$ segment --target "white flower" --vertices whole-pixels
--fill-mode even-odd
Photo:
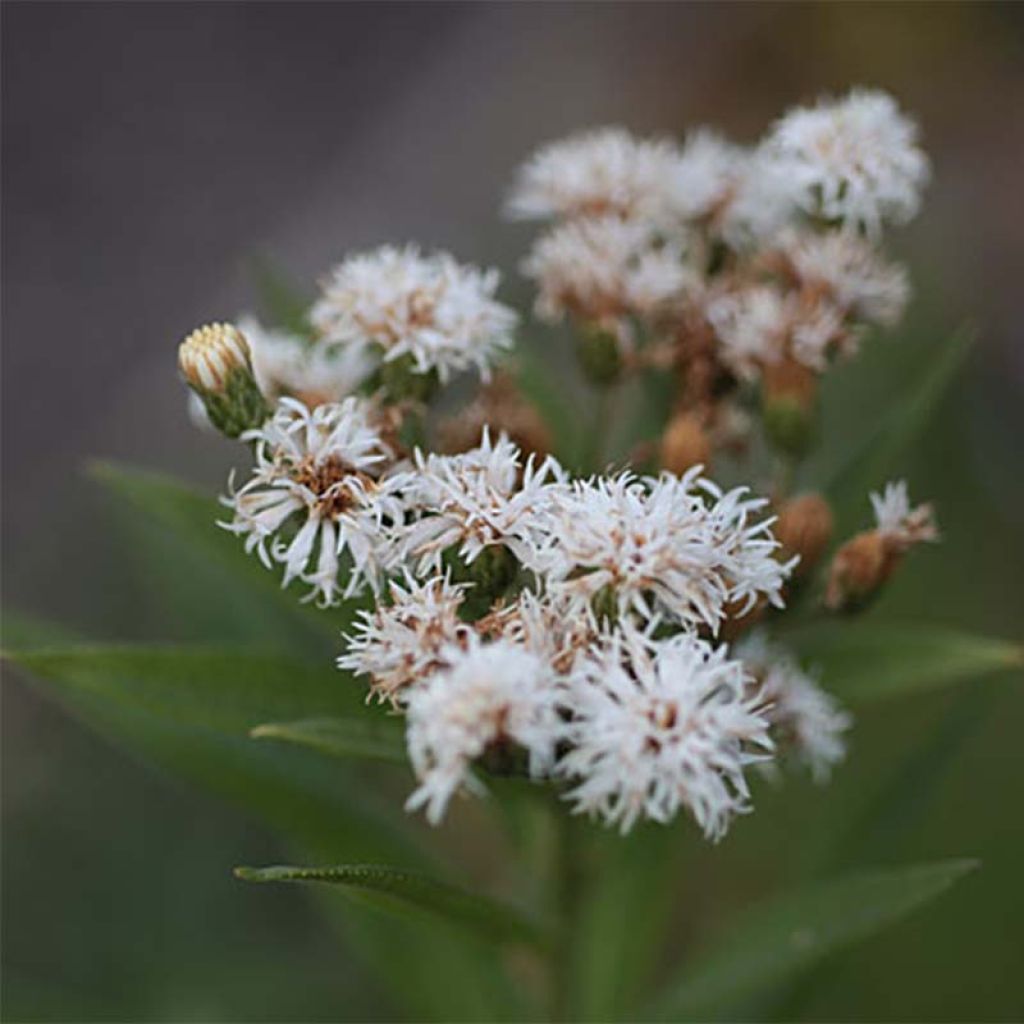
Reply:
[[[621,616],[633,612],[646,622],[664,615],[692,628],[702,624],[716,631],[729,606],[736,615],[749,610],[761,595],[781,608],[781,589],[791,566],[780,564],[772,555],[778,546],[770,531],[771,520],[754,521],[767,502],[746,498],[744,487],[726,493],[699,475],[699,466],[679,478],[667,475],[643,482],[627,472],[615,477],[576,482],[553,493],[551,504],[550,546],[539,558],[550,592],[567,597],[577,608],[603,593]]]
[[[397,557],[413,559],[419,574],[439,571],[444,550],[456,544],[465,563],[471,564],[489,545],[504,545],[523,565],[532,566],[546,525],[543,516],[552,486],[565,478],[563,469],[550,457],[537,465],[532,454],[524,464],[519,449],[503,434],[494,443],[486,429],[480,447],[451,456],[416,452],[416,470],[406,497],[406,509],[423,517],[396,532]]]
[[[311,320],[326,342],[380,351],[385,361],[409,357],[418,374],[436,370],[443,382],[453,373],[475,367],[485,379],[499,352],[510,347],[517,317],[513,311],[493,298],[500,277],[495,270],[483,271],[456,263],[448,253],[422,255],[414,245],[399,249],[388,245],[372,252],[351,256],[333,270],[312,310]]]
[[[827,781],[833,766],[842,761],[847,753],[844,733],[853,725],[853,718],[836,699],[822,689],[813,678],[803,671],[790,651],[768,642],[763,633],[758,632],[743,640],[734,650],[734,655],[742,661],[760,688],[760,695],[779,745],[792,744],[798,757],[808,766],[815,781]]]
[[[502,640],[486,645],[473,642],[466,651],[460,648],[443,655],[451,665],[414,688],[409,694],[407,737],[409,757],[420,785],[405,804],[410,811],[424,806],[429,822],[438,824],[452,795],[462,787],[480,790],[480,784],[469,775],[470,764],[494,744],[516,744],[528,752],[530,773],[536,777],[551,770],[561,721],[557,709],[558,692],[543,658]]]
[[[791,181],[784,169],[758,149],[745,151],[731,195],[719,214],[717,227],[720,234],[729,245],[737,249],[749,249],[766,244],[792,220],[798,209],[794,201]]]
[[[589,607],[581,610],[573,607],[567,601],[549,593],[536,594],[528,590],[522,590],[512,604],[499,607],[474,625],[486,636],[506,639],[544,658],[556,673],[562,674],[570,670],[576,658],[593,642],[599,631],[597,619]]]
[[[353,635],[346,635],[347,652],[336,660],[340,669],[371,677],[372,692],[381,700],[404,701],[408,687],[446,665],[441,652],[466,646],[473,627],[459,619],[459,610],[467,587],[453,585],[447,577],[438,576],[421,583],[407,576],[404,587],[395,582],[389,584],[390,603],[379,602],[372,611],[359,611]]]
[[[536,311],[544,319],[555,321],[567,313],[598,323],[632,314],[643,318],[650,317],[679,297],[693,281],[694,272],[685,266],[679,244],[657,241],[651,229],[643,223],[607,216],[582,218],[558,225],[538,238],[522,267],[523,273],[537,281],[539,289]]]
[[[263,393],[272,400],[285,396],[293,396],[310,405],[339,401],[354,392],[373,370],[373,360],[365,350],[355,347],[335,346],[312,342],[285,331],[266,328],[255,317],[243,316],[239,321],[239,327],[250,344],[254,374]]]
[[[791,310],[785,295],[771,285],[755,285],[711,295],[705,307],[705,315],[719,342],[719,354],[723,363],[739,377],[746,380],[756,379],[765,364],[777,362],[783,355],[791,326]]]
[[[918,542],[934,542],[940,538],[934,519],[933,507],[929,504],[923,504],[911,509],[906,482],[901,480],[888,483],[881,494],[872,492],[870,499],[876,519],[878,533],[897,550],[903,550]]]
[[[742,148],[725,140],[711,130],[701,128],[688,136],[682,151],[672,165],[670,181],[670,200],[674,214],[686,221],[710,220],[717,216],[730,201],[742,174],[746,153]]]
[[[807,212],[877,235],[884,221],[903,223],[911,219],[919,209],[921,192],[929,176],[929,160],[917,145],[918,127],[901,112],[892,97],[879,90],[854,90],[842,100],[820,100],[815,106],[792,109],[777,123],[764,144],[766,153],[780,164],[792,182],[794,198]]]
[[[791,296],[789,303],[792,318],[789,351],[795,360],[812,369],[821,372],[827,369],[830,356],[837,352],[850,356],[857,349],[858,335],[856,329],[845,324],[841,310],[822,296],[809,302],[803,300],[801,296]]]
[[[569,680],[572,720],[566,727],[566,739],[573,747],[559,762],[557,773],[580,781],[568,796],[577,812],[596,813],[626,833],[641,816],[667,823],[682,808],[687,808],[708,837],[716,840],[723,837],[733,815],[750,811],[749,791],[744,775],[745,766],[766,759],[773,746],[759,697],[748,696],[748,679],[740,662],[729,659],[725,647],[716,648],[685,633],[658,642],[629,631],[615,633],[578,663]]]
[[[260,428],[243,434],[243,440],[255,442],[255,466],[250,481],[221,501],[235,512],[232,522],[223,524],[230,531],[246,537],[246,552],[256,551],[268,569],[276,562],[284,566],[283,586],[297,578],[313,586],[312,594],[324,604],[334,603],[340,594],[351,596],[364,580],[374,585],[378,568],[376,547],[385,521],[401,515],[401,505],[395,493],[399,478],[376,479],[390,458],[390,451],[370,424],[364,404],[351,397],[338,404],[322,405],[312,411],[296,399],[282,398],[273,417]],[[346,587],[339,585],[340,556],[347,551],[353,565]],[[293,521],[298,528],[292,537],[289,529]]]
[[[705,304],[705,315],[719,342],[718,354],[724,364],[738,377],[748,381],[757,379],[764,366],[778,362],[788,355],[809,368],[820,372],[827,368],[829,358],[835,351],[852,352],[857,339],[855,329],[844,322],[842,311],[825,296],[805,296],[790,292],[786,294],[771,284],[756,284],[713,294]]]
[[[780,241],[780,247],[801,285],[807,289],[824,291],[845,314],[857,321],[891,327],[901,318],[909,296],[909,288],[906,272],[903,266],[885,262],[876,249],[861,237],[842,231],[819,232],[789,232]]]
[[[608,127],[578,134],[543,147],[521,168],[507,204],[507,211],[512,218],[535,219],[613,214],[625,218],[657,218],[665,211],[673,164],[678,155],[678,147],[666,140],[639,140],[621,128]]]

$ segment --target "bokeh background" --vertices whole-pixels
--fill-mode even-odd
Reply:
[[[513,269],[529,235],[497,214],[512,168],[539,143],[585,126],[619,122],[641,133],[678,133],[704,122],[751,142],[785,106],[858,83],[889,88],[920,120],[936,172],[922,217],[893,241],[918,285],[906,349],[894,356],[874,348],[837,380],[831,428],[840,439],[893,400],[940,339],[966,319],[979,325],[979,344],[907,471],[913,493],[936,498],[947,543],[915,561],[872,615],[953,623],[1019,639],[1024,558],[1024,344],[1020,289],[1024,243],[1024,6],[1016,4],[658,4],[4,3],[3,10],[3,608],[95,637],[175,639],[180,631],[161,609],[160,579],[141,574],[109,500],[82,470],[97,455],[170,471],[213,489],[221,486],[234,449],[191,428],[174,367],[176,341],[199,321],[230,317],[254,304],[253,262],[263,258],[310,282],[350,248],[414,239],[508,271],[506,295],[525,297]],[[9,1020],[308,1020],[386,1016],[385,1006],[300,891],[254,893],[230,878],[231,864],[273,860],[276,842],[251,821],[105,743],[13,671],[3,683],[3,1018]],[[679,867],[703,915],[706,882],[765,851],[797,879],[806,853],[792,853],[786,806],[802,803],[801,828],[820,829],[822,850],[860,814],[873,823],[823,859],[867,865],[977,855],[984,866],[953,893],[875,941],[838,956],[783,995],[774,1012],[790,1019],[1017,1020],[1024,1018],[1024,892],[1018,868],[1024,855],[1024,697],[1020,678],[1004,677],[876,711],[859,723],[852,759],[825,793],[797,786],[737,830],[722,848],[697,852]]]

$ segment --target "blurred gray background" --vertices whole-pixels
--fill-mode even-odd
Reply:
[[[1024,7],[1016,4],[657,4],[9,3],[3,4],[3,608],[63,623],[96,637],[172,639],[176,630],[159,616],[159,581],[133,578],[130,546],[109,524],[109,502],[81,472],[90,457],[117,458],[171,471],[214,489],[221,486],[234,451],[190,426],[175,369],[175,343],[200,321],[230,317],[253,304],[252,259],[262,255],[309,284],[349,249],[405,239],[450,248],[461,259],[504,268],[507,297],[526,295],[513,270],[529,231],[500,223],[499,205],[513,169],[538,143],[582,127],[619,122],[640,133],[675,133],[706,122],[750,142],[788,105],[855,84],[885,86],[920,120],[936,173],[922,216],[893,246],[911,264],[920,297],[911,314],[944,331],[969,318],[982,327],[979,348],[914,477],[938,497],[950,548],[967,554],[905,586],[900,601],[914,612],[1019,635],[1021,528],[1024,351],[1020,294],[1024,152]],[[226,876],[242,848],[251,859],[272,845],[254,826],[103,745],[16,677],[4,682],[4,1007],[6,1019],[287,1019],[337,1016],[337,993],[347,992],[344,1015],[356,1018],[374,999],[367,988],[355,1003],[312,915],[290,896],[256,903]],[[1008,971],[1021,928],[997,937],[968,977],[853,1010],[970,1020],[972,1006],[1005,1020],[1024,1007]],[[1020,827],[1021,759],[991,769],[1014,780],[975,846],[995,845]],[[321,965],[301,991],[287,992],[279,982],[297,960]],[[986,916],[965,917],[965,927],[991,932],[1003,895],[992,889]]]

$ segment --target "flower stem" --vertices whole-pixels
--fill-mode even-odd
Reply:
[[[550,881],[552,910],[555,923],[555,939],[552,950],[550,964],[549,1020],[556,1022],[572,1020],[571,1008],[573,997],[573,967],[577,923],[583,888],[583,878],[578,824],[563,803],[555,801],[553,805],[553,826],[552,865]]]
[[[585,444],[583,466],[585,472],[602,472],[607,455],[607,447],[614,418],[616,399],[619,389],[616,383],[597,387],[594,406],[594,417],[589,434]]]

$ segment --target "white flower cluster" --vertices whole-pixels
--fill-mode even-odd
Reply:
[[[496,271],[483,271],[459,264],[445,252],[425,255],[412,245],[401,248],[386,246],[372,252],[351,256],[332,270],[309,316],[325,343],[349,347],[389,362],[407,358],[417,374],[435,371],[443,382],[456,372],[476,368],[485,379],[497,354],[511,346],[516,317],[512,310],[494,299],[499,278]]]
[[[245,436],[256,445],[252,479],[224,500],[235,514],[228,526],[269,566],[282,565],[284,582],[301,579],[324,604],[369,588],[378,596],[375,608],[359,613],[338,666],[370,679],[371,693],[407,715],[409,755],[420,785],[409,801],[437,822],[457,790],[478,788],[471,770],[478,759],[523,754],[530,774],[566,780],[571,804],[627,829],[642,815],[662,822],[687,807],[710,837],[722,836],[730,817],[749,806],[743,768],[771,750],[769,712],[739,663],[698,635],[714,636],[724,619],[764,600],[778,605],[790,565],[779,562],[763,503],[738,490],[725,493],[693,471],[682,478],[620,476],[574,480],[553,458],[527,460],[504,435],[456,456],[416,453],[411,461],[396,459],[375,427],[370,401],[352,397],[311,410],[287,397],[264,427]]]
[[[890,326],[898,320],[909,296],[905,271],[885,261],[877,247],[883,223],[903,224],[916,213],[928,174],[928,160],[917,144],[917,129],[886,93],[855,89],[847,97],[789,111],[755,147],[738,147],[706,129],[695,130],[681,146],[666,139],[642,140],[613,128],[589,132],[543,147],[521,170],[507,205],[513,217],[554,218],[557,222],[537,239],[522,268],[538,285],[537,316],[550,321],[569,315],[584,323],[598,323],[629,345],[639,322],[643,334],[659,340],[676,336],[694,321],[687,310],[703,318],[718,339],[721,364],[742,378],[755,379],[763,366],[789,358],[820,373],[834,356],[852,353],[865,326]]]

